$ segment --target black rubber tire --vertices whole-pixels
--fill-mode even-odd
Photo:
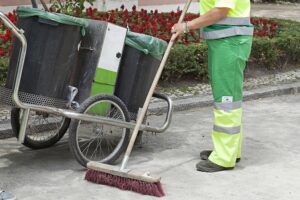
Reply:
[[[103,94],[102,94],[90,97],[83,102],[77,110],[80,113],[85,113],[86,109],[88,109],[90,105],[91,105],[99,101],[110,101],[114,103],[119,106],[123,113],[126,122],[130,122],[130,118],[128,110],[125,104],[118,97],[111,95]],[[69,132],[69,142],[70,150],[71,152],[78,162],[80,164],[84,167],[86,167],[88,162],[91,161],[82,156],[82,155],[79,148],[78,149],[77,140],[77,131],[79,123],[79,120],[76,120],[72,119],[71,122]],[[111,158],[107,159],[102,159],[102,161],[97,161],[99,162],[108,164],[112,164],[120,157],[122,153],[124,153],[129,143],[130,129],[126,129],[125,134],[118,148],[119,149],[114,149],[114,154],[109,156]]]
[[[63,123],[61,127],[54,137],[52,137],[48,140],[39,141],[37,140],[33,140],[29,137],[25,135],[25,139],[23,143],[23,145],[32,149],[41,149],[50,147],[57,143],[65,134],[69,127],[71,119],[66,118]],[[17,139],[19,135],[20,123],[19,116],[20,118],[20,109],[18,108],[13,108],[11,111],[11,124],[13,133]]]

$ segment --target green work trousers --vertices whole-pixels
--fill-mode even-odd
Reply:
[[[214,115],[214,124],[212,134],[212,138],[214,146],[213,152],[209,157],[210,161],[220,166],[227,167],[234,167],[235,165],[236,159],[241,157],[242,131],[242,104],[243,88],[244,70],[251,51],[252,41],[252,36],[233,36],[231,37],[223,38],[221,39],[207,40],[208,50],[208,56],[209,74],[214,100],[214,107],[213,111]]]

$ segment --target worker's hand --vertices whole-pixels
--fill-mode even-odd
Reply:
[[[184,32],[185,30],[185,23],[177,23],[176,25],[175,23],[171,30],[172,33],[179,33],[180,34]]]
[[[176,25],[175,23],[171,30],[172,35],[173,34],[172,38],[175,40],[179,35],[185,31],[185,23],[177,23]]]

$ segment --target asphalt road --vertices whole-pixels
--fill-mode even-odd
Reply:
[[[300,200],[299,168],[300,164],[300,136],[299,132],[300,110],[300,94],[255,100],[244,103],[244,149],[242,160],[234,170],[210,174],[195,171],[195,165],[199,160],[199,154],[200,150],[211,148],[210,132],[212,125],[212,115],[210,107],[175,113],[172,124],[167,132],[159,135],[146,134],[144,138],[144,144],[142,149],[135,149],[129,164],[130,168],[146,170],[162,176],[162,183],[167,195],[163,199],[177,200],[187,199],[192,200],[196,199],[215,200],[239,200],[244,199],[267,200],[281,199]],[[67,136],[57,145],[49,149],[34,151],[17,144],[15,139],[0,140],[0,187],[14,192],[20,200],[44,200],[61,199],[65,200],[100,199],[110,200],[121,199],[157,199],[152,197],[145,196],[109,187],[86,182],[83,178],[85,171],[74,159],[68,149]],[[151,119],[153,125],[161,121],[161,116],[156,116]]]

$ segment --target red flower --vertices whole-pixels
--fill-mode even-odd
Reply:
[[[176,16],[175,15],[174,11],[171,11],[170,16],[172,17]]]
[[[273,32],[277,31],[276,30],[276,26],[272,24],[271,23],[270,30]]]
[[[109,21],[109,22],[114,23],[116,22],[116,19],[112,16],[110,16]]]
[[[154,35],[158,34],[157,33],[157,29],[158,30],[157,26],[152,26],[151,34],[152,33]]]
[[[145,27],[141,26],[138,31],[140,33],[144,33],[145,29],[146,31]]]
[[[10,57],[12,53],[12,45],[11,45],[9,46],[8,47],[8,53]]]
[[[100,16],[93,16],[92,18],[95,20],[100,20]]]
[[[158,34],[158,38],[162,39],[163,40],[168,41],[169,37],[168,36],[164,34],[160,34],[159,36]]]
[[[136,11],[136,6],[135,4],[132,8],[132,11]]]
[[[263,26],[263,30],[266,31],[268,31],[268,27],[265,23]]]
[[[148,29],[152,28],[151,27],[150,23],[145,23],[142,25]]]
[[[123,4],[121,7],[122,11],[118,10],[118,9],[107,12],[101,13],[97,9],[91,8],[87,8],[85,15],[89,18],[96,20],[108,21],[124,27],[130,27],[130,31],[137,32],[148,34],[162,39],[169,42],[171,35],[170,30],[173,25],[177,22],[182,10],[173,11],[169,13],[159,13],[157,9],[153,11],[149,12],[145,9],[141,9],[141,11],[137,11],[137,6],[134,5],[132,8],[132,12],[129,12]],[[255,26],[255,30],[254,34],[255,36],[272,38],[275,37],[278,26],[275,21],[264,18],[251,18],[251,23]],[[11,50],[11,43],[13,35],[10,30],[6,28],[0,20],[0,38],[1,56],[7,56]],[[178,41],[185,44],[194,43],[200,43],[200,35],[198,31],[192,31],[184,37],[180,37]],[[13,23],[17,23],[17,17],[15,11],[7,14],[7,16]],[[184,20],[192,20],[198,17],[198,14],[187,14]],[[51,7],[53,12],[60,12],[59,8]],[[78,12],[74,9],[73,15],[77,16]]]
[[[91,7],[87,9],[86,8],[86,12],[87,16],[91,16],[90,17],[93,15],[93,11]]]
[[[272,20],[271,19],[270,24],[271,26],[275,26],[276,28],[277,24],[277,23]]]
[[[263,37],[267,35],[266,32],[261,31],[257,33],[258,36]]]
[[[195,32],[194,31],[190,31],[191,36],[193,36],[194,38]]]
[[[79,16],[79,12],[78,9],[75,9],[74,12],[74,16],[77,17]]]
[[[0,48],[0,57],[6,56],[5,55],[5,49],[4,48]]]
[[[251,18],[251,24],[256,25],[258,24],[258,22],[255,18]]]

